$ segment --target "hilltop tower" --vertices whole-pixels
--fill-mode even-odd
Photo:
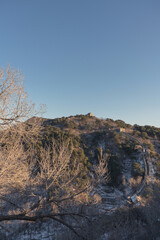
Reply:
[[[91,113],[88,113],[87,116],[93,117],[95,116]]]

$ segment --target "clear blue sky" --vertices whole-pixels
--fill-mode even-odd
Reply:
[[[124,0],[0,0],[0,66],[5,66],[9,64],[13,67],[21,70],[25,75],[25,79],[26,89],[30,97],[36,104],[43,103],[47,105],[47,110],[45,117],[53,118],[78,114],[84,114],[91,112],[98,117],[120,119],[132,124],[136,123],[142,125],[148,124],[160,127],[160,0]]]

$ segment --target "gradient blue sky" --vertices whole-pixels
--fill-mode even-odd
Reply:
[[[160,0],[124,0],[0,0],[0,65],[5,67],[8,63],[13,67],[21,70],[25,75],[25,81],[26,89],[30,97],[37,105],[42,103],[47,105],[47,111],[45,117],[53,118],[78,114],[84,114],[91,112],[98,117],[120,119],[132,124],[136,123],[142,125],[150,124],[160,127]]]

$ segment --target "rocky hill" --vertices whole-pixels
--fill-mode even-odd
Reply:
[[[78,165],[80,168],[76,178],[71,179],[74,183],[70,189],[69,197],[65,194],[69,189],[61,188],[64,183],[60,177],[57,177],[54,185],[42,201],[42,206],[38,210],[41,215],[41,208],[49,213],[54,204],[53,213],[59,214],[58,222],[54,222],[54,231],[52,226],[53,222],[48,220],[33,224],[21,224],[13,234],[2,235],[6,239],[44,239],[69,239],[93,239],[97,240],[126,239],[156,239],[160,236],[159,231],[159,217],[160,211],[156,208],[160,198],[160,128],[149,126],[130,125],[121,120],[104,119],[100,119],[91,114],[87,114],[53,119],[33,118],[27,121],[28,126],[33,122],[38,120],[42,127],[40,134],[33,143],[36,156],[41,159],[42,150],[49,146],[51,156],[53,153],[53,141],[59,144],[56,146],[62,146],[61,143],[66,143],[71,152],[67,174],[73,171]],[[64,198],[72,200],[70,204],[59,205]],[[58,203],[52,201],[54,195],[59,197]],[[89,191],[85,192],[86,186],[91,183],[92,186]],[[63,168],[60,173],[66,182],[68,177],[63,176]],[[41,174],[47,170],[43,166]],[[74,210],[74,218],[69,212]],[[85,231],[78,226],[85,226]],[[26,151],[28,149],[27,144],[24,143]],[[50,207],[44,205],[52,202]],[[35,177],[39,174],[39,170],[36,171]],[[41,191],[38,185],[36,191]],[[57,170],[52,164],[50,167]],[[74,234],[75,229],[79,235]],[[54,163],[58,164],[59,158]],[[47,164],[43,159],[42,164]],[[78,193],[77,199],[73,198]],[[54,178],[54,170],[51,177]],[[58,152],[62,155],[62,150]],[[40,159],[37,164],[41,164]],[[78,194],[79,190],[83,194]],[[77,220],[77,216],[82,218]],[[70,230],[66,230],[66,225]],[[70,216],[64,216],[64,213]],[[48,196],[48,203],[46,200]],[[59,221],[62,225],[58,224]]]

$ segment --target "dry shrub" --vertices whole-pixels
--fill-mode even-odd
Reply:
[[[93,204],[97,204],[102,202],[102,197],[98,194],[96,193],[94,194],[92,200],[93,198]]]
[[[139,185],[142,181],[142,176],[138,176],[136,179],[132,177],[129,179],[129,184],[131,188],[135,188],[139,186]]]

